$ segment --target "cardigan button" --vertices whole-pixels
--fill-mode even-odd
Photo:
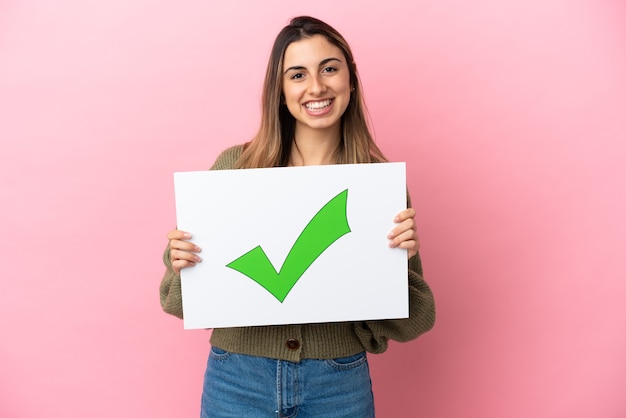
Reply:
[[[286,345],[288,349],[294,351],[299,349],[300,347],[300,342],[296,339],[289,339],[286,341]]]

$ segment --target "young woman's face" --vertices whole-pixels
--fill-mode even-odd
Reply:
[[[321,34],[292,43],[286,49],[284,56],[282,88],[286,104],[290,112],[296,120],[296,134],[301,134],[308,130],[339,130],[341,117],[349,104],[351,91],[349,69],[344,55],[340,49],[328,41]]]

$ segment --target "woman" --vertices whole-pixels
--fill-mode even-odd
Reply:
[[[419,244],[414,221],[415,211],[409,207],[395,217],[396,226],[388,236],[390,247],[406,249],[409,257],[409,319],[353,322],[228,328],[213,330],[202,398],[202,417],[264,417],[277,416],[320,417],[374,417],[373,395],[365,352],[380,353],[385,352],[389,340],[408,341],[433,328],[435,315],[432,293],[422,278],[421,264],[418,253]],[[220,169],[384,162],[385,158],[373,141],[367,125],[359,80],[351,50],[342,36],[329,25],[311,17],[297,17],[277,35],[270,57],[264,82],[261,126],[255,138],[247,144],[229,148],[218,157],[211,169]],[[161,303],[166,312],[182,317],[180,286],[180,269],[192,267],[201,260],[198,248],[187,231],[174,230],[168,233],[169,244],[163,257],[167,270],[161,284]]]

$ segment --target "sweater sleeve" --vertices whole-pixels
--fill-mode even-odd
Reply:
[[[163,256],[163,263],[165,264],[166,270],[160,285],[160,301],[162,309],[166,312],[182,319],[183,318],[181,284],[181,276],[173,271],[171,262],[169,246],[165,249]]]
[[[182,319],[183,317],[181,283],[181,279],[179,274],[175,273],[172,267],[170,255],[169,244],[165,250],[163,256],[163,262],[166,269],[160,284],[160,301],[162,309],[166,312]],[[236,145],[226,150],[220,154],[210,169],[217,170],[231,169],[241,154],[244,145]]]
[[[433,294],[422,276],[421,257],[417,254],[409,260],[408,278],[409,294],[409,317],[404,319],[383,320],[358,322],[354,322],[354,329],[357,336],[367,351],[376,354],[384,352],[388,346],[388,340],[394,340],[400,342],[405,342],[411,340],[428,331],[435,325],[435,306]]]

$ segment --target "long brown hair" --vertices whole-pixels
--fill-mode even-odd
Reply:
[[[260,129],[253,140],[246,145],[241,157],[236,163],[235,168],[257,168],[283,166],[288,164],[295,133],[295,120],[285,105],[281,103],[282,88],[283,59],[287,47],[294,42],[320,34],[344,53],[349,70],[351,87],[353,88],[348,106],[341,118],[342,130],[342,137],[335,155],[335,162],[340,164],[380,162],[388,161],[374,142],[368,126],[367,112],[362,94],[362,89],[351,49],[342,35],[329,25],[313,17],[303,16],[294,18],[278,35],[273,45],[266,72],[262,96],[262,112]]]

